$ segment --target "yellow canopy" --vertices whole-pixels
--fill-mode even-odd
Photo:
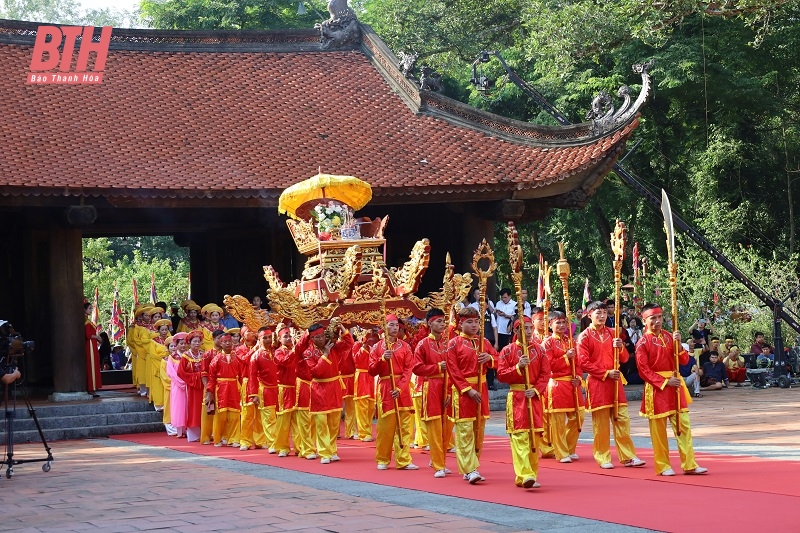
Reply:
[[[311,210],[316,204],[326,200],[335,200],[347,205],[355,211],[363,207],[372,199],[372,190],[368,183],[353,176],[344,176],[324,174],[320,174],[291,186],[283,191],[279,199],[278,210],[280,214],[287,214],[295,219],[307,219]]]

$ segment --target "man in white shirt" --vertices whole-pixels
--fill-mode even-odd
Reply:
[[[531,318],[531,306],[529,302],[528,301],[528,293],[527,289],[522,289],[521,292],[523,302],[524,306],[524,314],[526,317]]]
[[[511,299],[511,291],[507,287],[500,290],[501,299],[495,304],[495,311],[498,334],[498,341],[499,349],[501,349],[509,343],[512,337],[512,326],[517,309],[517,305],[515,301]]]

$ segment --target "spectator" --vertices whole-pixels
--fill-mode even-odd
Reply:
[[[523,312],[525,317],[531,318],[531,305],[528,301],[528,293],[527,289],[521,289],[521,295],[524,306],[523,307]]]
[[[630,338],[631,343],[635,346],[635,345],[643,335],[643,324],[640,318],[636,317],[631,317],[628,322],[628,326],[627,331]]]
[[[500,292],[501,299],[494,305],[495,311],[498,334],[498,346],[500,350],[509,343],[512,335],[512,324],[517,309],[517,305],[515,301],[511,299],[511,291],[507,288],[503,288]]]
[[[750,353],[758,355],[763,353],[763,347],[765,346],[770,347],[765,341],[764,333],[756,331],[754,335],[755,336],[755,340],[754,344],[750,347]],[[770,352],[771,354],[771,347]]]
[[[710,339],[712,333],[710,329],[707,329],[707,321],[703,318],[699,318],[690,328],[690,334],[693,339],[695,339],[695,351],[698,347],[702,349],[702,353],[705,353],[709,351]],[[700,360],[701,365],[705,364],[702,357],[698,360]]]
[[[723,359],[729,355],[731,349],[735,344],[735,340],[731,337],[726,337],[724,343],[719,350],[720,355]]]
[[[235,328],[239,328],[240,326],[239,322],[231,315],[227,308],[224,308],[224,313],[219,322],[224,326],[225,330],[229,330]]]
[[[254,309],[258,310],[262,308],[262,300],[260,296],[257,295],[253,297],[251,302]]]
[[[172,323],[172,331],[175,332],[177,331],[181,320],[181,317],[179,313],[179,307],[177,302],[171,302],[170,307],[170,311],[169,318]]]
[[[756,363],[758,368],[772,368],[774,365],[774,356],[772,353],[772,347],[768,344],[764,343],[761,347],[761,351],[756,359]]]
[[[720,356],[720,360],[722,360],[722,356],[720,353],[720,342],[719,338],[716,336],[712,336],[709,342],[709,351],[716,351]]]
[[[701,381],[701,390],[717,390],[728,387],[728,378],[725,366],[719,359],[718,353],[714,351],[709,353],[709,362],[705,363],[700,371]]]
[[[497,350],[498,343],[497,328],[497,324],[494,313],[494,308],[489,300],[487,300],[487,309],[485,310],[484,323],[484,336]],[[472,293],[472,301],[464,307],[472,307],[480,313],[480,306],[479,302],[480,294],[480,289],[474,289]]]
[[[687,388],[691,391],[693,396],[698,398],[702,397],[700,390],[700,379],[698,375],[698,368],[696,360],[691,354],[690,356],[686,365],[679,365],[679,373],[683,378]],[[692,353],[687,343],[683,343],[683,347],[688,353]]]
[[[102,369],[106,370],[105,366],[108,364],[110,370],[110,356],[112,348],[111,345],[110,340],[107,333],[104,331],[99,334],[101,339],[98,349]]]
[[[114,370],[123,370],[127,363],[127,359],[125,355],[124,347],[121,343],[117,343],[112,347],[110,355],[111,367]]]
[[[723,358],[729,380],[735,383],[735,387],[741,387],[741,384],[746,380],[746,365],[744,359],[740,356],[738,347],[734,345],[730,348],[729,355]]]

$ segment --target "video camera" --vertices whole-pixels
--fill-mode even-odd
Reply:
[[[11,323],[4,320],[0,320],[0,363],[6,375],[12,373],[18,368],[18,358],[27,354],[35,348],[35,341],[27,341],[19,334],[14,329]]]

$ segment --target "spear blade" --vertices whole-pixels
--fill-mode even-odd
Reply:
[[[675,236],[674,229],[671,206],[666,192],[662,188],[662,197],[661,208],[664,219],[667,245],[668,259],[668,263],[675,263]]]

